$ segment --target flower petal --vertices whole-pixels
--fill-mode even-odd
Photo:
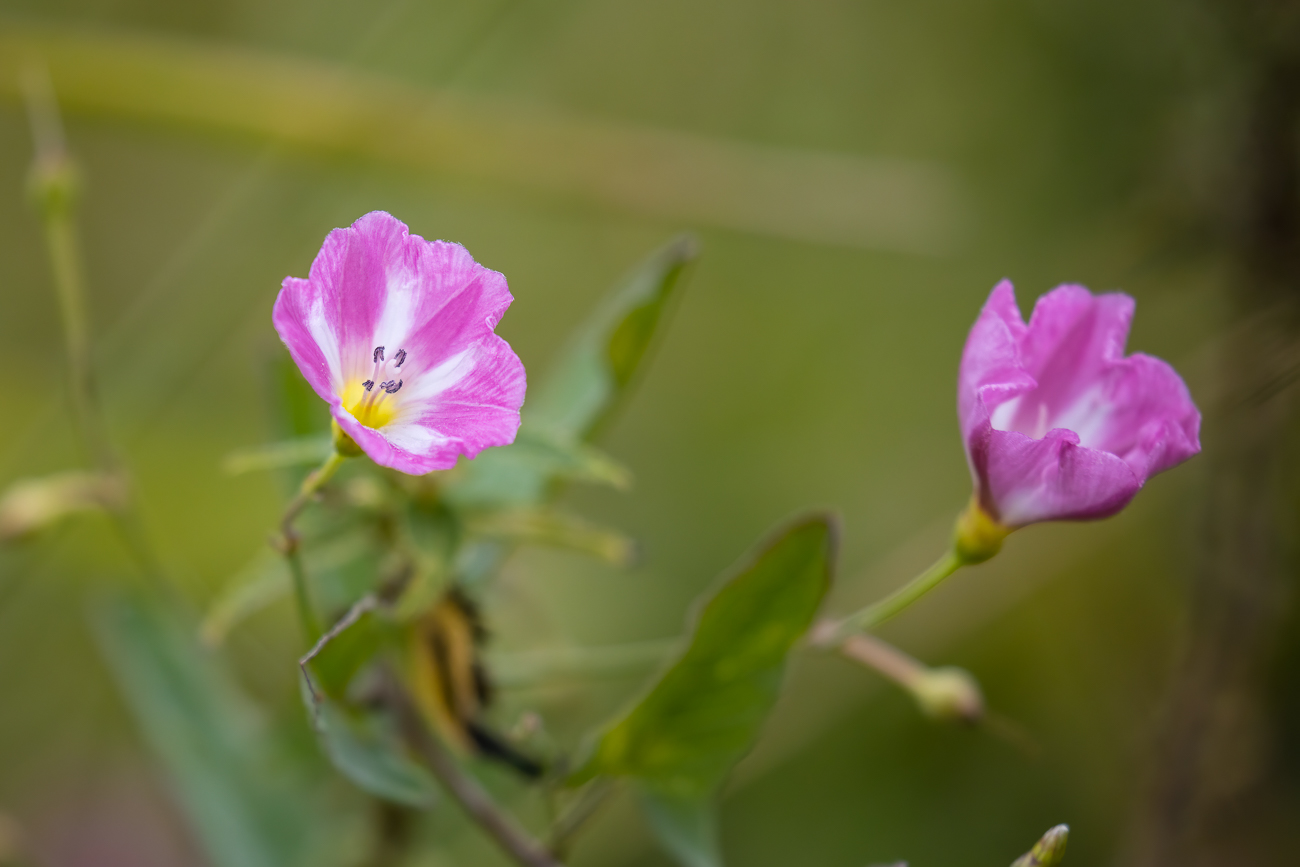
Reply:
[[[1105,517],[1120,511],[1142,486],[1142,481],[1125,461],[1109,453],[1080,446],[1076,434],[1057,428],[1038,440],[1016,431],[1001,431],[990,427],[978,447],[984,467],[982,497],[988,502],[981,504],[1010,528],[1046,520],[1079,520]]]
[[[1039,299],[1028,326],[1022,320],[1009,282],[996,286],[969,335],[960,370],[958,403],[965,447],[981,507],[1007,526],[1020,526],[1040,520],[1100,518],[1121,510],[1149,477],[1198,453],[1200,417],[1181,378],[1165,362],[1138,353],[1125,359],[1123,352],[1134,309],[1133,299],[1118,293],[1094,296],[1081,286],[1061,286]]]
[[[521,361],[493,330],[513,300],[503,275],[479,265],[461,245],[440,241],[428,242],[387,213],[377,211],[365,215],[348,228],[331,231],[312,265],[309,280],[286,279],[275,307],[273,321],[294,358],[319,395],[328,401],[337,423],[378,463],[413,474],[452,467],[462,453],[472,458],[485,447],[513,442],[527,382]],[[381,397],[389,402],[382,418],[366,417],[377,429],[362,424],[342,403],[345,390],[359,396],[362,382],[376,374],[375,347],[385,347],[383,375],[401,380],[402,386]]]
[[[296,364],[318,395],[327,401],[336,401],[342,378],[336,317],[332,316],[323,293],[309,281],[291,277],[286,277],[275,303],[272,316],[273,324]]]
[[[485,339],[453,360],[453,368],[440,378],[444,387],[417,400],[407,399],[395,420],[378,431],[360,424],[348,411],[337,404],[331,410],[340,425],[376,463],[414,475],[454,467],[460,454],[472,459],[484,448],[512,443],[520,423],[519,409],[526,393],[526,370],[506,341],[492,333]],[[432,371],[420,377],[425,382],[436,379]]]

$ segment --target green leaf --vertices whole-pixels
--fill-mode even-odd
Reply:
[[[619,406],[652,347],[653,340],[684,269],[697,255],[697,242],[691,236],[680,236],[654,253],[634,271],[625,284],[601,306],[579,333],[536,395],[529,400],[524,424],[563,440],[590,439]]]
[[[529,396],[515,445],[488,450],[459,468],[459,477],[448,484],[447,499],[460,506],[539,504],[554,494],[556,481],[583,480],[625,485],[631,478],[621,467],[581,443],[591,440],[614,415],[631,392],[636,373],[644,367],[658,331],[667,318],[675,292],[685,268],[696,257],[697,245],[691,236],[680,236],[652,254],[612,293],[575,334],[553,370]]]
[[[316,734],[324,751],[336,769],[363,790],[391,801],[417,808],[428,808],[436,801],[438,794],[437,783],[426,769],[415,761],[401,740],[395,725],[385,714],[369,710],[352,708],[331,699],[322,692],[313,694],[309,685],[304,684],[303,697],[308,707]]]
[[[339,844],[344,826],[324,811],[304,768],[292,766],[290,754],[276,747],[258,712],[217,658],[207,653],[195,641],[193,627],[169,608],[139,596],[110,597],[96,613],[97,636],[123,693],[151,747],[166,767],[196,834],[216,867],[288,867],[340,864],[350,858],[348,847]]]
[[[365,791],[408,806],[425,808],[432,805],[438,789],[431,775],[411,757],[392,718],[375,707],[354,707],[348,700],[348,693],[357,683],[373,692],[377,682],[365,676],[380,674],[372,664],[385,646],[393,644],[399,636],[398,628],[375,612],[376,600],[372,595],[358,602],[313,650],[301,673],[301,695],[322,748],[336,769]]]
[[[575,782],[600,774],[633,777],[660,795],[680,801],[702,801],[712,794],[736,762],[749,750],[778,695],[788,652],[812,622],[831,579],[836,543],[835,526],[827,515],[814,515],[800,519],[778,532],[742,563],[701,609],[688,647],[639,702],[605,730],[585,767],[575,777]]]
[[[711,799],[680,799],[641,786],[638,790],[639,801],[650,827],[661,844],[683,867],[722,867],[723,863],[718,836],[716,812]]]

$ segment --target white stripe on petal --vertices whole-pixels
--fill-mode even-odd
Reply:
[[[409,335],[415,317],[420,287],[417,276],[403,269],[386,275],[387,287],[383,309],[376,323],[373,339],[374,346],[385,346],[389,358],[401,348]]]
[[[421,372],[404,385],[409,390],[403,398],[403,409],[414,408],[415,404],[424,403],[458,384],[476,368],[476,347],[472,346],[441,362],[436,368]]]
[[[426,454],[434,445],[446,442],[451,438],[442,435],[430,428],[417,423],[397,423],[385,426],[382,430],[382,436],[395,446],[410,453],[418,455]]]
[[[306,323],[307,329],[318,346],[328,365],[333,389],[336,394],[341,393],[344,383],[339,346],[338,337],[326,313],[323,297],[319,295],[312,300]]]
[[[1077,434],[1081,445],[1090,448],[1100,448],[1103,440],[1102,435],[1105,430],[1114,407],[1105,397],[1103,390],[1099,385],[1095,385],[1056,415],[1052,422],[1052,427],[1069,429]]]

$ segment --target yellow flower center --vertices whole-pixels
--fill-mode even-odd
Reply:
[[[349,382],[343,391],[342,398],[342,406],[346,409],[362,424],[373,429],[378,429],[392,421],[396,414],[397,403],[389,394],[375,386],[368,392],[362,380],[356,379]]]

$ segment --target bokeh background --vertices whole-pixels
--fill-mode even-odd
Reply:
[[[970,488],[954,417],[954,378],[965,333],[994,282],[1011,277],[1026,313],[1037,295],[1064,281],[1129,292],[1139,301],[1130,347],[1173,361],[1205,411],[1204,456],[1151,483],[1126,512],[1106,523],[1033,527],[887,627],[883,635],[931,664],[960,664],[980,679],[997,724],[971,729],[933,723],[877,676],[834,659],[799,657],[777,714],[726,790],[724,842],[734,865],[1006,865],[1052,823],[1072,825],[1070,864],[1284,864],[1300,842],[1300,635],[1287,605],[1294,479],[1285,364],[1247,473],[1237,463],[1241,336],[1294,283],[1296,56],[1286,4],[1185,2],[772,0],[275,1],[4,0],[0,16],[0,482],[75,466],[58,321],[38,220],[23,192],[33,145],[15,82],[32,57],[48,66],[86,186],[79,221],[85,244],[98,375],[113,434],[137,476],[149,535],[196,610],[263,545],[285,499],[275,477],[224,475],[222,456],[275,437],[264,371],[279,349],[268,314],[282,277],[305,274],[323,235],[372,209],[388,209],[424,236],[456,240],[507,278],[517,300],[499,328],[537,378],[591,305],[647,252],[684,228],[698,233],[703,250],[642,389],[604,442],[637,476],[632,493],[574,490],[569,505],[639,539],[641,562],[625,572],[567,554],[528,549],[513,560],[487,609],[500,648],[601,644],[678,635],[691,601],[775,522],[810,505],[839,511],[845,532],[834,609],[846,612],[900,583],[938,554]],[[88,517],[0,553],[0,810],[43,865],[200,865],[204,863],[96,648],[85,612],[130,569],[105,521]],[[293,709],[297,630],[287,602],[243,625],[230,640],[245,686],[268,705]],[[538,708],[561,740],[600,722],[640,685],[630,676],[506,691],[503,717]],[[618,801],[581,841],[574,864],[665,865],[630,803]],[[473,832],[446,818],[446,844],[424,864],[499,863]],[[1244,525],[1227,516],[1215,473],[1236,485],[1237,502],[1267,502]],[[1233,527],[1265,553],[1233,574]]]

